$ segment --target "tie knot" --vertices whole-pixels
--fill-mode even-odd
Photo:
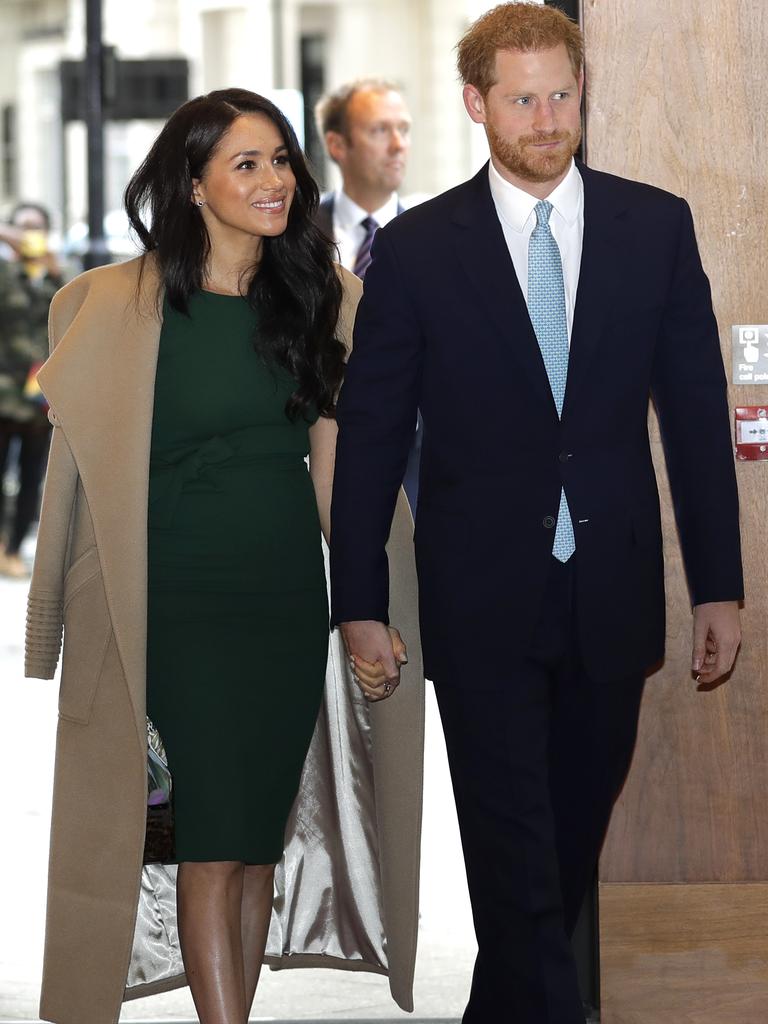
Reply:
[[[551,203],[545,200],[541,200],[536,204],[535,209],[538,225],[547,225],[553,208]]]
[[[368,216],[361,221],[361,226],[367,234],[371,234],[375,232],[379,225],[375,219],[370,216]]]

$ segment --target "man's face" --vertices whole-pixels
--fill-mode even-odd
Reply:
[[[411,140],[411,118],[402,96],[396,91],[377,92],[362,90],[354,93],[347,106],[347,135],[329,132],[326,139],[330,154],[340,167],[347,192],[372,192],[387,195],[398,190],[404,177]]]
[[[550,184],[554,187],[566,174],[581,139],[580,104],[583,76],[576,78],[564,43],[551,49],[531,52],[501,50],[496,53],[496,82],[484,98],[472,84],[464,87],[464,102],[472,120],[484,124],[494,164],[504,177],[523,188],[528,184]]]

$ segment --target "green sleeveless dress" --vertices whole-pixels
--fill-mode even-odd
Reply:
[[[244,298],[200,292],[192,296],[187,317],[165,305],[156,377],[149,489],[147,711],[163,738],[174,782],[177,861],[235,860],[256,864],[275,863],[282,857],[284,832],[320,706],[328,649],[328,607],[319,521],[314,492],[305,461],[309,448],[307,420],[289,421],[283,408],[296,383],[287,372],[268,365],[253,349],[257,320]]]

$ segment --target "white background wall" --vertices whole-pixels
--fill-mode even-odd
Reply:
[[[103,0],[104,39],[124,58],[183,56],[190,61],[190,95],[235,84],[258,91],[268,91],[277,85],[300,88],[300,40],[302,33],[322,33],[327,45],[326,86],[331,88],[353,77],[375,74],[401,83],[414,117],[414,145],[403,193],[435,194],[458,183],[478,168],[487,155],[483,130],[472,125],[464,112],[455,67],[455,43],[472,20],[493,5],[477,0],[231,0]],[[58,117],[58,65],[61,58],[78,59],[84,54],[84,0],[0,0],[0,103],[14,102],[18,108],[20,187],[12,194],[0,184],[0,203],[9,204],[19,193],[50,205],[57,223],[83,221],[86,215],[85,133],[82,124],[72,124],[63,132]],[[140,122],[107,126],[107,209],[118,209],[123,187],[159,129],[160,123]],[[61,209],[65,162],[68,210]],[[275,14],[279,11],[281,32],[276,32]]]

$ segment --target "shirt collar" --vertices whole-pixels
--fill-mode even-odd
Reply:
[[[499,215],[512,229],[521,232],[532,215],[538,199],[504,179],[494,166],[493,161],[489,161],[489,181],[492,197]],[[570,168],[564,179],[547,198],[557,213],[570,225],[574,224],[579,216],[583,205],[583,182],[573,159]]]
[[[398,195],[394,192],[383,206],[370,214],[351,199],[342,189],[335,191],[334,217],[341,230],[350,231],[361,223],[366,217],[371,216],[381,228],[397,216],[399,204]]]

